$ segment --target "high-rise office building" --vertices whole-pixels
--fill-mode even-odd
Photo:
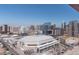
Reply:
[[[6,25],[3,25],[2,28],[2,33],[6,34],[9,33],[10,33],[10,26]]]
[[[77,32],[79,32],[78,29],[79,29],[78,25],[78,21],[73,21],[69,22],[69,23],[67,27],[66,26],[66,31],[70,37],[71,36],[76,36],[77,37],[79,33]],[[67,31],[68,31],[69,32],[67,32]]]
[[[2,33],[2,26],[0,26],[0,33]]]
[[[48,23],[44,23],[42,26],[43,35],[44,34],[46,34],[47,36],[48,32],[46,32],[50,29],[51,25],[51,23],[49,21]]]
[[[66,28],[67,26],[65,22],[61,25],[61,35],[67,34],[66,33]]]
[[[20,27],[18,26],[11,26],[10,31],[11,33],[15,34],[19,34],[20,32]]]

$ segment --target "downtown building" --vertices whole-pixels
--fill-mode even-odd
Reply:
[[[63,24],[61,24],[61,33],[62,35],[67,34],[68,31],[67,31],[67,26],[65,22]],[[66,32],[67,31],[67,32]]]
[[[20,28],[21,27],[15,26],[11,26],[10,32],[13,34],[19,34]]]
[[[48,35],[49,33],[48,32],[49,28],[50,30],[51,24],[50,22],[46,23],[45,22],[42,26],[41,24],[41,29],[43,33],[43,34]]]
[[[45,23],[41,26],[42,34],[54,36],[61,36],[62,35],[61,31],[62,33],[62,29],[58,27],[56,27],[56,24],[53,24],[53,25],[49,22],[50,23]]]
[[[23,26],[11,26],[10,32],[13,34],[22,35],[26,35],[27,33],[27,27]]]
[[[0,33],[3,34],[9,34],[10,32],[10,26],[9,26],[5,24],[5,25],[0,26]]]
[[[43,30],[41,26],[42,25],[33,25],[29,26],[29,27],[27,31],[27,34],[30,35],[34,35],[45,34],[44,32],[43,34]]]
[[[65,27],[63,27],[64,32],[63,30],[65,36],[66,33],[66,35],[74,37],[78,37],[79,33],[79,25],[78,21],[70,21],[69,24],[64,24]]]
[[[61,30],[62,32],[62,29],[58,27],[57,28],[55,23],[53,26],[52,24],[49,30],[48,29],[48,34],[54,36],[61,36],[62,35]]]
[[[77,37],[79,33],[78,34],[79,30],[77,29],[79,29],[78,25],[78,21],[71,21],[69,24],[69,33],[67,33],[71,36],[76,36]]]

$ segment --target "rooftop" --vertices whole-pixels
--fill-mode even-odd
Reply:
[[[34,35],[30,36],[26,36],[20,39],[20,41],[24,42],[28,42],[26,43],[31,42],[35,42],[39,43],[51,41],[55,41],[55,38],[51,37],[53,36],[45,35]]]

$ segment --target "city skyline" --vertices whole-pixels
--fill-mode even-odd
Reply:
[[[79,11],[70,5],[68,4],[2,4],[4,5],[0,5],[0,55],[79,55],[79,13],[78,13]],[[79,5],[74,5],[78,7]]]
[[[8,24],[13,25],[13,24],[17,25],[15,24],[20,25],[30,25],[35,24],[33,25],[42,24],[46,22],[51,22],[53,24],[57,24],[55,25],[60,26],[62,22],[66,22],[66,23],[73,20],[79,20],[78,17],[79,19],[79,14],[78,16],[79,13],[76,11],[71,7],[69,5],[63,4],[57,5],[59,4],[44,4],[46,5],[40,4],[30,4],[22,5],[24,4],[20,5],[16,5],[18,4],[12,5],[14,4],[7,4],[9,5],[3,4],[5,5],[0,5],[0,24]]]

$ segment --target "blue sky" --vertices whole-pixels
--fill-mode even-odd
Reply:
[[[64,4],[46,4],[48,5],[44,4],[6,4],[8,5],[2,4],[4,5],[0,5],[0,24],[12,24],[10,25],[14,24],[19,25],[17,24],[21,25],[25,25],[38,24],[42,24],[46,22],[51,22],[53,25],[54,23],[57,24],[57,26],[61,25],[62,22],[68,22],[72,20],[79,20],[79,13],[73,9],[73,8],[68,5]]]

